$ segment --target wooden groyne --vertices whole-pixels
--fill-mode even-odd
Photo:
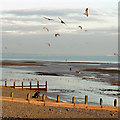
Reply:
[[[16,89],[16,88],[19,89],[17,88],[22,89],[36,90],[40,90],[47,91],[47,80],[44,85],[39,84],[39,82],[38,80],[36,85],[33,85],[31,81],[30,80],[29,85],[24,85],[24,82],[21,83],[21,85],[16,85],[16,81],[15,83],[14,81],[12,86],[8,86],[7,83],[7,81],[5,81],[5,85],[1,87],[8,87]]]
[[[57,100],[55,101],[46,100],[46,97],[44,93],[41,97],[42,97],[42,100],[36,101],[38,100],[32,99],[31,100],[30,93],[27,94],[27,99],[23,98],[17,98],[13,97],[13,93],[14,92],[10,93],[10,97],[8,97],[2,96],[0,99],[4,101],[7,101],[18,102],[32,104],[47,106],[63,107],[74,108],[87,109],[102,110],[106,110],[111,111],[118,112],[119,108],[118,106],[117,108],[117,102],[116,98],[114,101],[114,105],[112,106],[103,106],[101,102],[102,100],[100,97],[100,104],[98,105],[89,105],[88,103],[88,99],[86,98],[89,98],[85,96],[85,104],[83,104],[75,103],[75,97],[72,98],[72,102],[71,103],[69,102],[70,103],[66,102],[62,102],[60,101],[60,97],[61,96],[57,95]]]

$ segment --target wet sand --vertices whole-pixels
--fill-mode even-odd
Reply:
[[[26,74],[43,75],[60,76],[75,76],[83,78],[85,75],[88,79],[89,78],[92,76],[95,78],[91,80],[106,82],[109,83],[113,85],[120,85],[120,81],[118,81],[118,75],[120,72],[120,70],[113,68],[118,68],[118,64],[110,63],[106,63],[82,62],[59,62],[41,61],[19,61],[7,60],[3,60],[5,61],[1,61],[2,67],[6,67],[14,69],[21,69],[32,71],[30,72],[26,72]],[[23,68],[20,66],[24,66]]]
[[[18,99],[20,101],[8,100],[9,99],[5,100],[3,98],[2,103],[2,116],[5,118],[102,118],[118,118],[118,114],[117,110],[103,110],[89,109],[85,108],[85,109],[71,107],[67,107],[61,106],[63,107],[57,106],[53,106],[45,105],[47,106],[36,104],[32,104],[32,101],[30,104],[26,101],[27,102],[19,102],[23,99],[25,101],[28,91],[31,95],[31,101],[33,100],[37,102],[38,101],[42,99],[40,98],[32,98],[32,95],[34,95],[35,91],[25,90],[14,89],[8,88],[2,88],[2,97],[7,98],[8,98],[10,97],[10,93],[13,92],[14,94],[14,99]],[[46,98],[46,101],[50,101],[50,103],[56,103],[56,101]]]

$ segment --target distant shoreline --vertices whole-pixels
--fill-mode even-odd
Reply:
[[[43,61],[29,60],[2,60],[1,62],[0,60],[0,64],[4,65],[35,65],[35,63],[47,63],[45,62],[54,63],[75,63],[88,64],[120,64],[120,63],[118,63],[112,62],[114,63],[108,62],[81,62],[75,61],[77,62],[73,61],[65,61],[67,62],[63,61]],[[27,63],[28,64],[26,64],[26,63]]]

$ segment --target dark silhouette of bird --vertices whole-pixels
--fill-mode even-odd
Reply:
[[[88,8],[86,8],[84,15],[86,15],[88,18]]]
[[[82,26],[78,26],[78,27],[82,29]]]
[[[49,48],[50,47],[50,43],[48,43]]]
[[[58,33],[54,35],[56,36],[54,37],[60,36],[60,34]]]
[[[59,16],[58,19],[62,22],[60,23],[66,24]]]
[[[42,17],[48,20],[53,20],[53,19],[45,17]]]
[[[46,29],[49,33],[49,29],[47,27],[43,27],[43,29]]]

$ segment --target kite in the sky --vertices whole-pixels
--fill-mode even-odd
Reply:
[[[60,34],[58,33],[54,35],[56,36],[54,37],[60,36]]]
[[[49,29],[47,27],[43,27],[43,29],[46,29],[49,33]]]
[[[48,20],[53,20],[53,19],[45,17],[42,17]]]
[[[66,24],[60,17],[58,17],[61,22],[61,23]]]
[[[88,8],[86,8],[84,15],[86,15],[88,18]]]

